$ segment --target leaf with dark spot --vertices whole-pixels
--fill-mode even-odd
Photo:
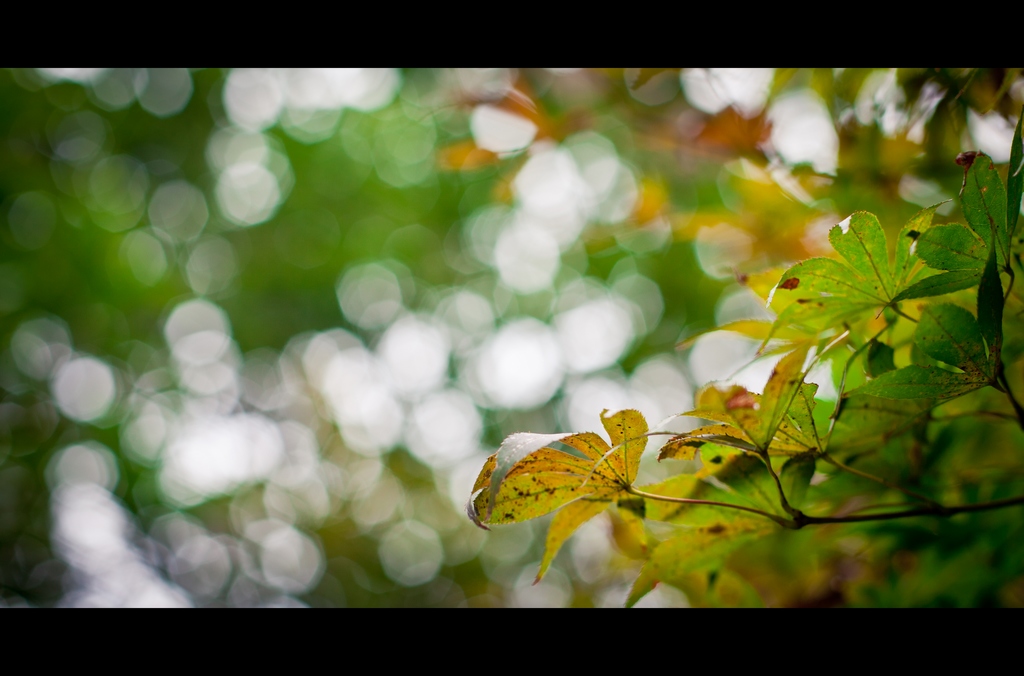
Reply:
[[[966,169],[964,170],[970,169],[976,159],[981,153],[974,151],[966,151],[958,154],[955,160],[956,164]]]
[[[982,270],[988,257],[988,250],[984,241],[970,229],[960,224],[947,224],[933,227],[926,231],[917,242],[916,253],[931,268],[942,270]]]
[[[959,396],[981,388],[989,384],[989,378],[982,373],[955,373],[935,367],[927,367],[913,365],[888,372],[856,389],[856,393],[889,399],[945,399]]]
[[[962,210],[969,225],[985,243],[987,248],[995,247],[997,255],[997,263],[1002,266],[1008,260],[1009,248],[1009,233],[1007,229],[1007,195],[1002,181],[991,159],[980,152],[973,163],[966,169],[960,197]]]
[[[986,356],[986,350],[978,323],[970,312],[963,308],[952,304],[932,304],[924,308],[914,335],[914,341],[924,353],[935,359],[957,367],[974,376],[984,376],[991,379],[994,371]]]
[[[626,484],[630,484],[635,480],[642,454],[646,447],[648,439],[645,435],[648,431],[648,425],[642,414],[635,410],[628,409],[611,414],[606,410],[602,411],[601,420],[611,440],[613,447],[619,447],[607,461],[615,469],[617,474],[624,477]]]

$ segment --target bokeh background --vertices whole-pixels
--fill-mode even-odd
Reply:
[[[466,518],[464,505],[481,464],[508,433],[597,430],[602,409],[638,408],[653,425],[690,407],[695,386],[725,378],[760,390],[773,364],[754,360],[756,343],[727,334],[706,334],[679,350],[678,341],[728,320],[770,316],[742,280],[768,267],[828,252],[827,229],[857,209],[875,212],[892,234],[921,207],[955,197],[963,172],[952,160],[962,150],[981,150],[1005,164],[1024,93],[1020,69],[636,69],[600,70],[144,69],[5,69],[0,79],[0,606],[619,606],[640,566],[612,514],[588,523],[571,539],[542,583],[533,587],[548,519],[483,532]],[[640,605],[687,605],[682,593],[660,587]],[[648,452],[640,481],[687,469],[660,466]],[[770,602],[797,603],[802,590],[790,579]],[[813,374],[827,400],[832,376]],[[686,430],[677,418],[661,429]]]

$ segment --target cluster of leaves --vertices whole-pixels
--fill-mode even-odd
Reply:
[[[481,527],[524,521],[558,510],[551,522],[537,581],[544,575],[560,547],[580,525],[613,506],[641,546],[644,564],[626,603],[630,606],[663,581],[711,604],[733,580],[722,564],[734,550],[752,540],[811,525],[943,516],[1023,504],[1024,496],[950,504],[959,494],[924,493],[856,468],[857,460],[904,434],[928,442],[927,425],[943,423],[935,409],[961,399],[963,415],[989,416],[1024,429],[1024,411],[1011,391],[1006,364],[1020,365],[1019,339],[1004,339],[1004,307],[1021,299],[1013,293],[1014,267],[1021,268],[1021,240],[1014,238],[1024,184],[1024,148],[1017,123],[1005,185],[989,156],[966,152],[956,159],[965,171],[959,202],[966,223],[932,224],[940,203],[913,215],[891,246],[877,217],[859,211],[831,229],[828,238],[839,258],[820,257],[745,278],[748,285],[777,313],[774,321],[741,320],[718,328],[761,340],[761,355],[782,354],[761,394],[737,385],[709,383],[695,395],[695,408],[680,415],[705,421],[690,432],[674,435],[660,448],[659,459],[701,460],[699,472],[677,475],[654,485],[634,486],[647,438],[668,432],[650,431],[642,415],[633,409],[600,415],[611,444],[593,432],[554,434],[517,433],[509,436],[480,472],[467,508],[470,518]],[[842,495],[828,495],[828,472],[847,473],[901,494],[904,504],[879,504],[857,513],[840,509]],[[805,381],[812,368],[830,362],[839,391],[831,408],[818,395],[818,385]],[[651,529],[651,521],[671,526]]]

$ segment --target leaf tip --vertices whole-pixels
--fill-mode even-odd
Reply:
[[[957,165],[964,167],[965,171],[970,169],[977,157],[981,154],[977,151],[968,151],[958,154],[955,161]]]

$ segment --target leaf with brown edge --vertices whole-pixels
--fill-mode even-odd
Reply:
[[[613,447],[618,447],[607,460],[618,476],[622,477],[626,485],[632,484],[636,477],[642,454],[647,444],[648,423],[640,412],[632,409],[623,410],[609,415],[606,408],[601,415],[601,420],[610,438]]]
[[[476,503],[477,499],[485,490],[489,490],[490,481],[496,462],[497,453],[493,453],[487,458],[483,467],[477,477],[466,505],[467,514],[473,523],[485,530],[490,530],[481,520],[479,511]],[[485,500],[484,502],[485,506],[489,500]]]
[[[535,585],[541,580],[563,544],[582,524],[606,510],[613,502],[609,499],[595,499],[588,497],[582,497],[569,503],[556,513],[549,526],[545,544],[544,552],[538,573],[534,582]]]
[[[730,424],[737,428],[757,446],[757,440],[764,438],[762,418],[759,414],[760,396],[750,392],[742,386],[730,386],[725,389],[720,389],[712,383],[699,390],[695,397],[696,409],[683,415],[697,417]]]
[[[748,451],[755,452],[757,448],[745,433],[735,427],[725,424],[714,424],[700,427],[672,438],[662,448],[659,454],[658,460],[670,459],[692,460],[698,448],[707,443],[714,443],[733,447]]]

